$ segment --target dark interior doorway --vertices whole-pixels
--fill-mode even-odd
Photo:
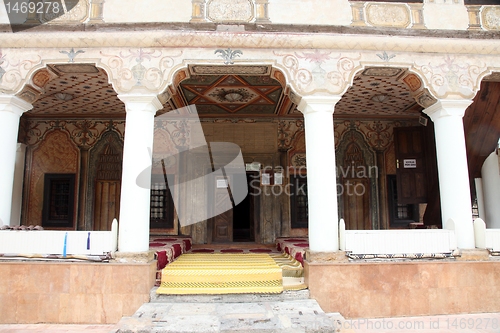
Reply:
[[[247,172],[247,178],[248,194],[244,200],[235,207],[233,209],[233,242],[251,242],[255,241],[255,231],[254,227],[255,223],[255,186],[251,183],[257,173],[251,172]]]

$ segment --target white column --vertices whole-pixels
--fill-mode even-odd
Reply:
[[[486,224],[487,228],[500,228],[500,175],[499,156],[493,151],[486,159],[482,166],[481,173],[483,181],[484,207],[484,216],[483,218]]]
[[[474,181],[475,181],[476,193],[478,209],[478,215],[481,219],[485,220],[485,215],[484,198],[483,193],[482,178],[475,178]]]
[[[309,244],[311,252],[334,252],[339,250],[338,231],[338,213],[336,184],[335,151],[333,118],[334,106],[340,100],[341,96],[324,97],[320,96],[302,97],[298,109],[304,114],[305,130],[307,174],[309,240]]]
[[[12,199],[15,167],[18,134],[19,130],[19,119],[24,112],[32,108],[32,105],[28,103],[16,96],[0,94],[0,154],[1,158],[0,169],[0,225],[9,225],[11,220]]]
[[[126,111],[126,118],[121,191],[120,208],[118,251],[123,252],[144,252],[149,250],[150,200],[150,180],[152,157],[152,151],[154,131],[154,118],[156,111],[163,107],[156,95],[126,94],[117,97],[125,103]],[[138,176],[145,171],[147,176],[138,181]]]
[[[472,212],[468,169],[463,121],[463,117],[466,109],[473,102],[470,100],[445,100],[443,99],[423,111],[429,115],[434,123],[440,194],[443,228],[446,228],[447,221],[451,218],[455,223],[455,230],[458,247],[464,249],[471,249],[475,248],[473,227],[472,220]]]
[[[22,200],[23,190],[24,175],[25,165],[25,161],[26,145],[18,142],[16,151],[15,168],[13,184],[12,204],[11,213],[11,217],[10,226],[19,226],[21,221]]]

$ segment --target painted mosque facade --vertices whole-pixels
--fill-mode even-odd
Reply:
[[[46,230],[110,230],[113,218],[119,219],[117,262],[106,264],[45,263],[39,265],[5,262],[0,263],[1,287],[2,322],[115,323],[148,301],[157,269],[149,249],[150,235],[189,235],[195,244],[246,242],[272,245],[277,237],[309,237],[309,247],[304,264],[307,287],[326,311],[342,312],[351,317],[378,317],[498,311],[498,261],[486,259],[447,263],[426,260],[409,263],[348,263],[339,248],[339,219],[351,230],[448,228],[452,219],[458,248],[467,252],[476,248],[472,219],[480,215],[488,228],[500,228],[500,176],[498,155],[500,131],[500,7],[492,0],[432,0],[397,2],[330,0],[230,0],[154,1],[108,0],[78,0],[71,11],[59,17],[32,13],[25,20],[33,27],[12,33],[5,7],[0,8],[0,225],[19,226],[41,225]],[[248,195],[236,207],[230,206],[231,167],[224,168],[226,174],[209,182],[194,182],[228,165],[233,155],[218,144],[227,143],[240,150]],[[113,283],[116,276],[126,276],[135,289]],[[46,277],[31,284],[34,278],[16,279],[20,275]],[[409,302],[399,290],[408,286]]]
[[[463,117],[478,117],[482,111],[474,109],[475,98],[483,98],[480,87],[487,85],[490,92],[497,90],[497,30],[498,10],[496,6],[444,2],[394,3],[332,1],[328,5],[310,0],[307,4],[317,9],[300,16],[286,16],[283,1],[242,1],[234,3],[213,0],[179,4],[165,2],[153,13],[151,8],[141,8],[141,15],[132,16],[134,5],[124,2],[80,1],[75,11],[46,24],[51,32],[35,29],[2,35],[1,64],[4,152],[1,217],[4,224],[75,230],[109,230],[112,219],[118,218],[122,227],[120,245],[125,252],[146,251],[148,233],[190,235],[196,243],[226,242],[241,240],[270,243],[278,236],[308,236],[319,252],[336,249],[330,240],[340,218],[345,218],[348,229],[384,229],[417,226],[442,227],[442,221],[458,214],[463,236],[462,247],[471,247],[471,207],[475,193],[471,179],[482,176],[468,167]],[[149,167],[148,148],[165,155],[176,155],[189,140],[179,120],[152,124],[155,116],[195,104],[207,142],[233,142],[240,146],[248,171],[250,195],[241,207],[201,222],[189,208],[188,187],[171,194],[164,185],[164,175],[176,175],[184,167],[191,177],[210,167],[202,163],[153,165],[151,189],[138,189],[133,174]],[[497,149],[498,117],[485,131],[490,149],[476,154],[482,160]],[[182,205],[176,208],[195,222],[181,227],[171,197],[178,197]],[[490,204],[481,204],[493,227],[498,224],[498,214]],[[60,207],[50,189],[59,187],[66,193]],[[92,31],[64,31],[69,26],[93,27]],[[142,26],[127,34],[113,27]],[[325,32],[303,25],[313,19]],[[262,173],[274,179],[269,185],[263,184]],[[293,12],[303,12],[303,2],[294,5]],[[197,189],[214,196],[213,188]],[[377,32],[395,31],[390,37]],[[390,17],[380,14],[387,10],[394,14]],[[276,185],[274,176],[284,178]],[[196,29],[185,30],[186,23]]]

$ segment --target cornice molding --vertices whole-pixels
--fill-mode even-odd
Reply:
[[[89,26],[85,25],[67,26],[41,26],[18,33],[7,32],[6,26],[0,26],[0,43],[3,48],[57,48],[122,47],[157,47],[182,48],[187,46],[197,48],[219,48],[286,49],[321,49],[375,51],[383,49],[402,52],[470,54],[496,55],[500,53],[500,32],[482,31],[423,30],[362,27],[311,26],[290,26],[280,25],[258,26],[250,24],[244,26],[246,30],[237,32],[217,31],[217,24],[101,24]],[[422,43],[422,39],[426,39],[427,43]]]

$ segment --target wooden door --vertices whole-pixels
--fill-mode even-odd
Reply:
[[[111,224],[114,218],[119,219],[121,182],[121,174],[122,156],[117,148],[113,143],[112,136],[107,138],[108,141],[101,151],[97,156],[96,165],[96,172],[94,193],[93,230],[111,230]]]
[[[372,229],[370,213],[370,184],[369,180],[365,178],[359,179],[346,178],[344,181],[343,201],[344,205],[343,209],[344,211],[344,219],[347,230],[370,230]]]
[[[214,204],[216,211],[223,211],[222,213],[213,217],[213,229],[212,242],[218,243],[233,242],[233,216],[232,201],[227,188],[223,186],[220,186],[222,179],[217,179],[215,184],[214,195]]]
[[[99,231],[107,231],[111,230],[111,224],[114,218],[119,218],[120,196],[121,185],[119,180],[97,180],[95,190],[94,217],[94,230]]]
[[[397,166],[397,178],[398,204],[412,204],[423,203],[427,201],[426,184],[425,152],[422,126],[418,127],[406,127],[394,128],[394,137]]]

